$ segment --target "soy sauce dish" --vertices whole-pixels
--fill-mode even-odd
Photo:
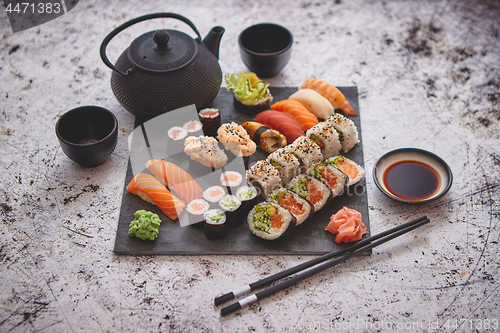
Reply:
[[[375,183],[381,192],[390,198],[398,202],[410,204],[423,204],[437,199],[444,195],[451,187],[453,178],[451,170],[445,161],[438,156],[430,152],[415,148],[402,148],[388,152],[381,157],[374,166],[373,175]]]

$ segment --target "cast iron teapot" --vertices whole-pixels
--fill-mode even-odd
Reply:
[[[183,16],[172,13],[157,13],[139,17],[123,24],[112,31],[103,41],[100,48],[100,54],[104,63],[113,70],[111,77],[111,88],[119,103],[128,111],[138,117],[145,118],[150,118],[181,107],[194,104],[199,110],[214,99],[219,91],[222,81],[222,72],[218,62],[219,44],[224,31],[223,27],[214,27],[203,40],[193,23]],[[114,66],[106,56],[106,48],[111,39],[125,29],[136,23],[155,18],[173,18],[183,21],[193,29],[198,37],[194,39],[185,33],[175,30],[161,30],[148,32],[135,39],[128,48],[120,56]]]

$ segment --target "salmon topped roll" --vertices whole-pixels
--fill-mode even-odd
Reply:
[[[173,163],[158,159],[151,159],[146,164],[147,169],[163,184],[174,190],[178,196],[179,196],[187,202],[191,202],[192,200],[201,198],[203,193],[202,189],[199,185],[188,172]]]
[[[290,117],[296,120],[304,131],[306,131],[315,125],[319,122],[316,116],[306,108],[303,104],[296,100],[290,99],[286,99],[277,102],[271,106],[271,110],[281,111],[285,113]]]
[[[234,122],[226,123],[221,125],[217,131],[218,135],[218,140],[223,143],[225,148],[230,151],[237,156],[249,156],[255,153],[257,147],[255,142],[252,141],[249,136],[245,129],[240,125]]]
[[[168,217],[173,220],[177,219],[182,210],[186,206],[183,201],[171,194],[171,192],[157,179],[153,176],[145,173],[139,173],[133,178],[127,186],[127,190],[131,193],[137,195],[145,201],[158,206],[163,213]]]

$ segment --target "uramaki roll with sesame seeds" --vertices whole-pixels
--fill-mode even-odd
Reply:
[[[268,161],[264,160],[258,160],[250,169],[246,171],[246,175],[248,183],[253,186],[260,190],[263,197],[267,197],[273,190],[277,188],[282,187],[281,183],[281,179],[278,171]]]
[[[316,143],[320,148],[322,152],[324,158],[328,158],[337,155],[340,151],[342,147],[340,141],[339,136],[335,128],[331,123],[321,122],[316,125],[312,127],[306,132],[306,136]]]
[[[282,183],[284,186],[296,175],[300,174],[300,163],[297,157],[293,154],[283,149],[279,149],[267,157],[267,161],[277,169],[280,175]]]

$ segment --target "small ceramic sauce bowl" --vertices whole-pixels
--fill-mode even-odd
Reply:
[[[69,111],[62,115],[56,123],[55,130],[62,149],[69,158],[78,164],[85,167],[94,167],[103,164],[110,156],[116,147],[118,130],[118,123],[114,114],[110,111],[104,108],[96,106],[83,106]]]
[[[453,178],[451,170],[447,163],[438,156],[430,152],[424,150],[413,148],[402,148],[388,152],[379,159],[375,165],[373,171],[373,177],[376,185],[383,194],[398,202],[410,204],[423,204],[437,199],[444,195],[451,187]]]
[[[293,37],[289,30],[279,25],[268,23],[261,23],[247,28],[240,34],[238,40],[240,48],[240,54],[243,61],[250,71],[255,72],[259,78],[269,78],[278,75],[286,65],[290,59],[293,41]]]

